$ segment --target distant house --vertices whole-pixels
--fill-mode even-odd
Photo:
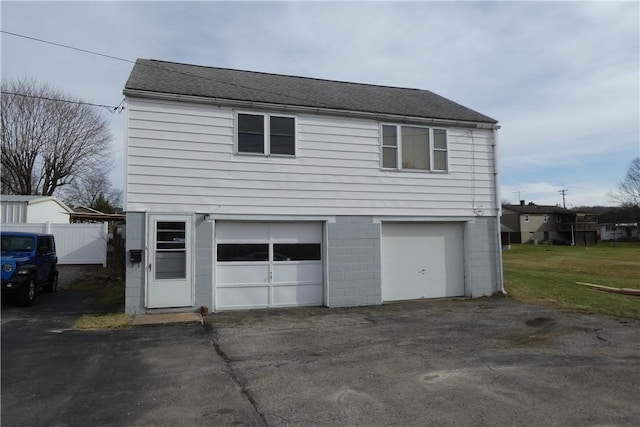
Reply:
[[[125,219],[125,214],[121,213],[117,214],[104,213],[86,206],[75,206],[72,208],[71,219],[71,223],[85,223],[108,222],[110,226],[114,224],[123,223]]]
[[[500,207],[496,163],[496,136],[499,126],[495,120],[428,91],[235,70],[138,59],[125,88],[127,110],[126,242],[128,253],[125,308],[128,313],[170,309],[190,312],[204,305],[216,310],[321,305],[336,307],[380,304],[389,301],[423,298],[490,295],[502,291],[499,216]]]
[[[597,214],[585,212],[579,212],[557,206],[545,205],[538,205],[534,203],[525,204],[523,200],[518,205],[510,204],[503,205],[503,210],[500,223],[514,231],[509,232],[510,243],[545,243],[568,244],[597,244]]]
[[[107,223],[107,228],[110,239],[113,237],[119,241],[114,244],[120,244],[119,240],[124,227],[126,217],[124,213],[104,213],[92,208],[84,206],[72,206],[73,211],[71,214],[71,223]]]
[[[0,195],[1,213],[1,223],[69,223],[72,209],[54,196],[26,195]]]
[[[605,241],[636,241],[640,240],[640,207],[631,207],[627,208],[610,208],[604,211],[599,217],[598,231],[600,240]]]

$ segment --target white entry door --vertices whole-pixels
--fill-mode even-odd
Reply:
[[[382,240],[381,244],[382,262],[382,300],[387,301],[460,296],[464,295],[465,288],[463,227],[461,223],[388,223],[382,223]]]
[[[215,224],[216,246],[216,281],[214,302],[216,310],[294,306],[306,306],[321,305],[323,300],[322,223],[296,222],[268,223],[257,222],[219,221]]]
[[[193,305],[192,267],[192,218],[188,216],[164,215],[150,215],[148,227],[149,233],[149,255],[147,269],[147,308],[183,307]]]

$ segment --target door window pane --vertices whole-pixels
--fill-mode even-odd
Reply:
[[[426,128],[421,128],[404,126],[401,128],[402,136],[402,168],[411,169],[423,169],[427,170],[430,168],[429,143],[429,130]]]
[[[160,250],[167,249],[185,249],[186,226],[185,222],[179,221],[181,222],[158,222],[156,226],[156,249]]]
[[[156,280],[169,279],[182,279],[186,278],[186,251],[158,251],[156,254],[156,263],[155,261],[156,269]]]
[[[238,152],[249,153],[264,153],[264,119],[262,115],[238,114]]]
[[[321,243],[306,243],[304,244],[274,244],[274,261],[291,261],[314,260],[321,260]]]
[[[222,262],[236,262],[259,261],[268,261],[269,249],[269,245],[265,243],[266,244],[217,244],[217,261]]]
[[[186,278],[187,267],[186,254],[186,223],[183,221],[158,221],[156,224],[156,240],[155,263],[155,276],[156,280],[169,279],[182,279]]]
[[[295,155],[295,123],[293,118],[289,117],[282,117],[270,116],[270,153],[272,154]]]

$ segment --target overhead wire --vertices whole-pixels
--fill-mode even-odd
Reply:
[[[0,29],[0,33],[6,34],[59,47],[73,50],[106,58],[157,69],[162,71],[210,81],[220,84],[237,87],[244,89],[248,89],[268,94],[280,96],[295,100],[307,102],[312,102],[315,106],[319,103],[327,107],[331,107],[331,105],[307,98],[295,96],[289,94],[273,91],[265,90],[264,88],[246,85],[238,83],[224,81],[183,71],[175,70],[160,66],[146,63],[138,63],[137,61],[80,48],[64,44],[12,32]],[[185,65],[185,64],[174,63],[167,61],[166,64]]]
[[[112,114],[116,112],[121,112],[124,108],[124,98],[117,107],[101,104],[97,104],[88,102],[57,98],[53,98],[44,96],[23,94],[15,92],[1,91],[2,95],[9,95],[18,96],[37,99],[41,99],[54,102],[71,103],[69,104],[85,105],[104,108]]]

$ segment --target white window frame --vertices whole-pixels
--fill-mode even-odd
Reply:
[[[529,223],[530,220],[529,215],[530,214],[524,214],[524,221],[525,223]]]
[[[544,214],[543,218],[543,222],[546,223],[547,223],[549,219],[549,215],[548,214]]]
[[[409,124],[385,123],[380,123],[379,131],[380,165],[381,169],[385,171],[398,171],[420,173],[430,172],[433,173],[449,173],[449,137],[447,128],[439,127],[432,127]],[[402,167],[402,127],[407,127],[427,129],[429,136],[429,169],[405,168]],[[396,147],[384,146],[383,130],[383,126],[392,126],[396,128]],[[396,154],[396,167],[392,168],[384,167],[384,148],[395,148]],[[446,145],[446,149],[436,149],[434,142],[434,130],[441,130],[445,132]],[[435,169],[435,152],[444,152],[446,153],[445,161],[446,165],[446,169]]]
[[[246,111],[238,110],[234,112],[234,154],[242,156],[275,157],[294,158],[298,156],[298,123],[297,116],[287,114],[267,113],[251,111]],[[238,150],[239,115],[263,116],[264,142],[263,153],[242,152]],[[270,140],[271,135],[270,118],[273,117],[289,118],[293,119],[294,133],[294,154],[272,154]]]

